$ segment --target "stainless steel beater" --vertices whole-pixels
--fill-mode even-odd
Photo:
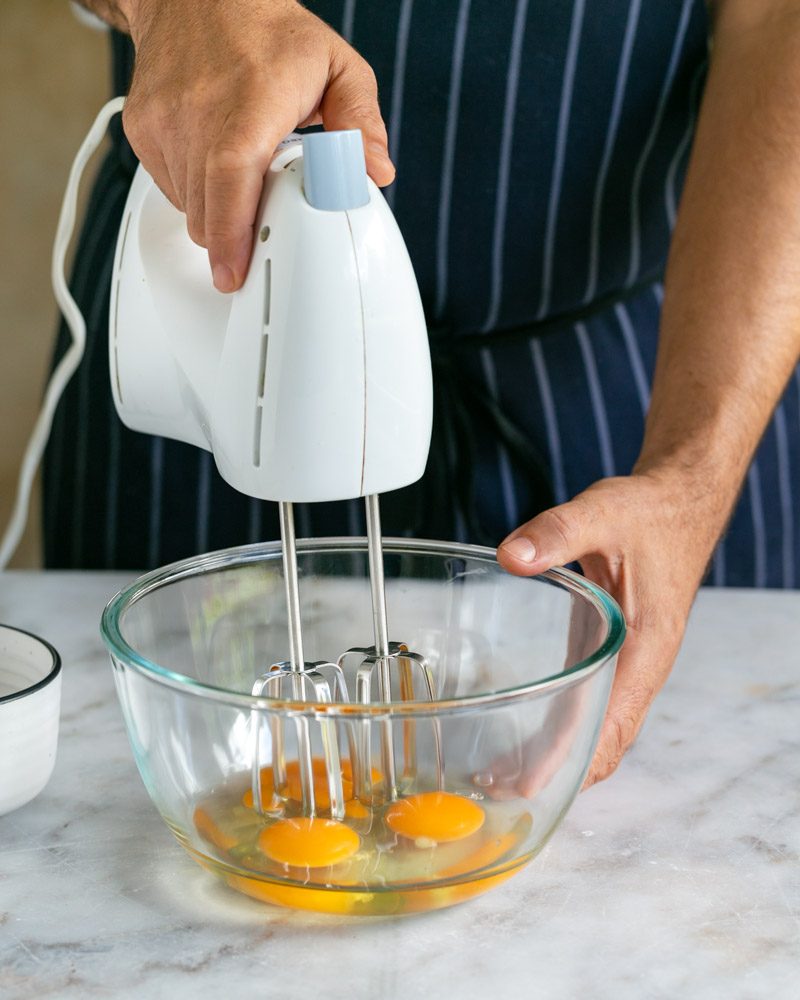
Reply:
[[[324,703],[351,701],[345,678],[345,665],[354,666],[356,703],[369,704],[376,692],[378,703],[419,700],[418,691],[429,701],[436,697],[436,684],[429,664],[421,653],[409,650],[405,643],[389,641],[378,495],[372,494],[365,498],[374,644],[367,647],[354,647],[341,654],[336,661],[305,662],[303,650],[293,506],[287,502],[279,504],[283,563],[287,603],[290,660],[275,663],[256,680],[251,693],[280,699]],[[412,783],[417,774],[416,721],[402,721],[402,773],[398,781],[393,722],[389,717],[372,722],[369,718],[347,724],[347,750],[355,798],[372,803],[374,797],[371,742],[372,725],[380,727],[381,798],[388,801],[396,800],[401,786]],[[278,802],[264,803],[261,776],[261,718],[257,710],[253,714],[253,741],[252,790],[254,806],[262,815],[281,811],[280,792],[287,784],[284,720],[272,715],[271,723],[273,789],[279,793]],[[322,744],[331,819],[341,820],[345,814],[345,797],[342,778],[342,756],[335,719],[316,720]],[[310,720],[301,714],[294,717],[303,815],[314,816],[320,812],[314,781]],[[443,786],[444,761],[438,720],[432,720],[437,789]],[[398,699],[393,698],[393,673],[397,674]],[[417,674],[422,685],[414,684]]]

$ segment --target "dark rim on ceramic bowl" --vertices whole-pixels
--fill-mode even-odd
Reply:
[[[61,658],[56,649],[45,639],[26,630],[9,625],[0,623],[0,632],[5,630],[25,636],[33,640],[47,650],[53,658],[53,664],[47,675],[33,684],[19,690],[0,696],[0,705],[28,696],[50,684],[59,674],[61,670]]]

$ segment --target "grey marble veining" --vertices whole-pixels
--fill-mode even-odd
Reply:
[[[40,633],[54,643],[64,658],[62,728],[56,773],[35,802],[0,820],[0,998],[204,998],[208,997],[357,998],[584,998],[798,998],[800,990],[800,593],[702,592],[679,661],[638,742],[613,780],[582,794],[542,855],[505,885],[459,908],[395,920],[323,917],[269,908],[227,890],[185,856],[151,805],[132,762],[98,626],[102,605],[127,578],[116,574],[0,574],[0,620]]]

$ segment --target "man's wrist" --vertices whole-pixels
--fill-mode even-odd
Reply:
[[[697,443],[685,442],[682,447],[660,450],[645,445],[632,471],[632,475],[644,478],[658,485],[660,489],[686,507],[693,519],[705,521],[710,534],[716,539],[722,532],[731,514],[740,490],[750,456],[732,456],[719,449]]]

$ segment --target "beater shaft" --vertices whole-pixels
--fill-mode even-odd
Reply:
[[[279,502],[279,512],[282,548],[282,555],[287,603],[290,656],[292,679],[292,697],[298,701],[305,700],[305,680],[303,673],[305,666],[302,639],[296,544],[293,507],[292,502]],[[307,815],[313,815],[315,807],[311,738],[307,719],[300,717],[297,721],[298,757],[303,809]],[[285,782],[286,775],[277,773],[275,778]]]
[[[389,655],[389,646],[384,574],[379,503],[378,494],[371,494],[365,497],[369,567],[375,647],[378,656],[384,657]],[[381,691],[382,695],[387,692]]]
[[[282,547],[282,555],[288,614],[288,626],[290,650],[290,660],[293,670],[298,672],[303,669],[304,659],[302,638],[296,545],[293,506],[292,502],[279,502],[279,512]],[[300,678],[298,676],[296,696],[299,700],[301,696]]]
[[[385,702],[391,701],[390,649],[389,645],[379,502],[377,493],[365,497],[369,567],[375,648],[377,659],[378,690],[380,701]],[[397,787],[391,721],[387,719],[381,722],[381,761],[388,798],[393,801],[397,796]]]

